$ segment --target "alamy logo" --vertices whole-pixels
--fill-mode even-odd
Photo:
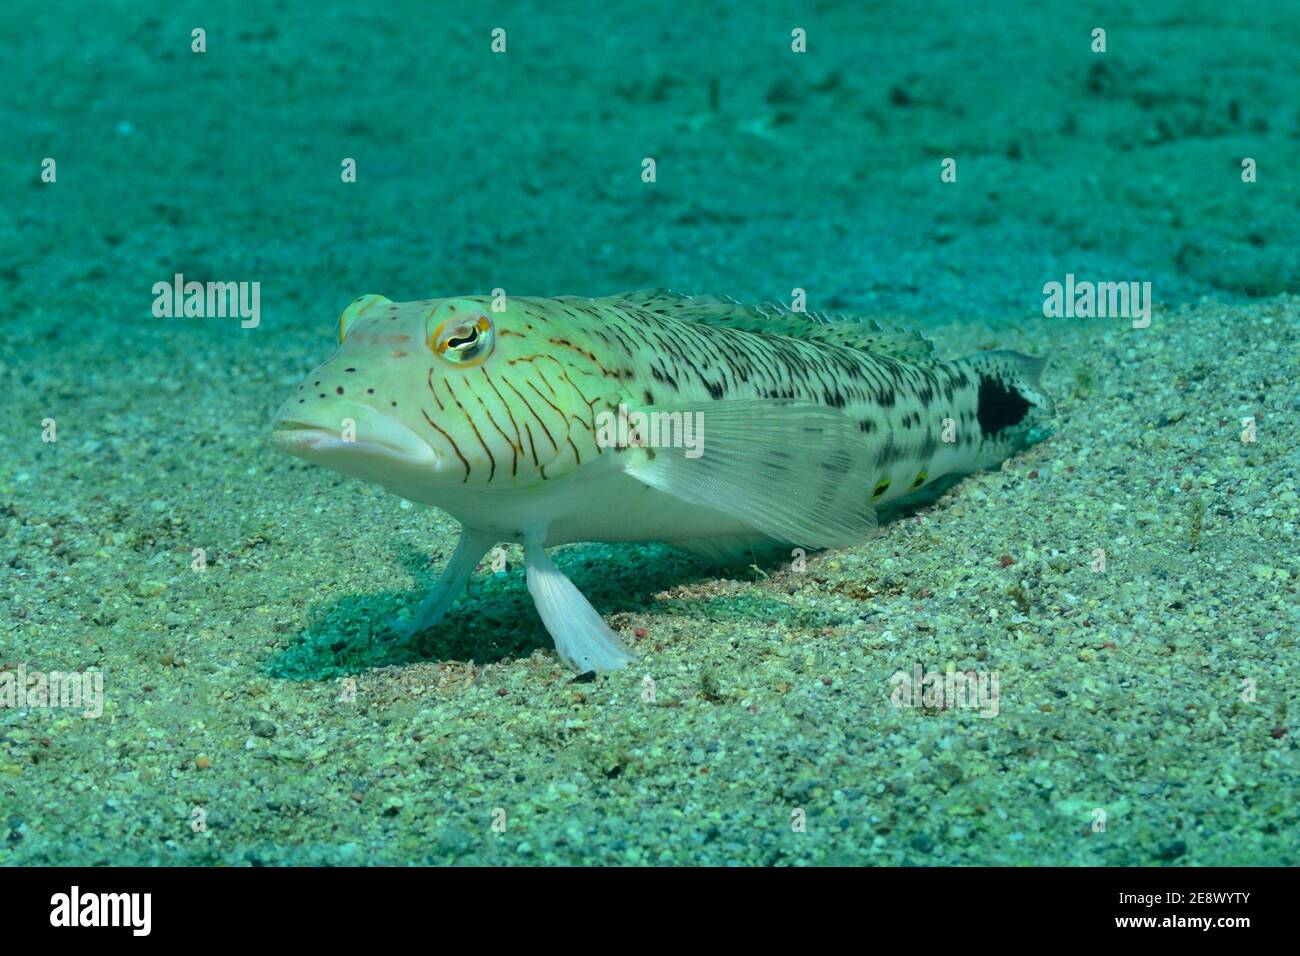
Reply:
[[[151,893],[81,893],[78,886],[74,885],[69,893],[56,893],[51,898],[50,925],[56,927],[130,927],[136,937],[147,936],[151,933]]]
[[[241,328],[256,328],[260,323],[260,282],[212,282],[185,281],[182,274],[176,273],[171,283],[161,280],[152,286],[154,296],[153,315],[158,318],[201,317],[216,318],[239,317]]]
[[[1067,273],[1065,283],[1050,281],[1043,286],[1044,301],[1043,313],[1046,318],[1101,318],[1114,317],[1131,319],[1132,328],[1148,328],[1151,320],[1151,281],[1107,282],[1075,281],[1074,273]]]
[[[685,448],[685,458],[696,459],[703,455],[704,424],[702,412],[662,411],[649,412],[629,411],[626,405],[620,404],[616,415],[610,411],[601,411],[596,417],[597,428],[596,443],[603,448],[647,447],[652,448]]]
[[[921,662],[916,662],[911,674],[899,670],[889,679],[894,687],[890,702],[897,708],[940,708],[945,710],[959,708],[978,708],[980,718],[995,718],[999,711],[999,673],[979,671],[926,671]]]
[[[103,671],[93,668],[83,672],[72,672],[29,670],[26,663],[19,663],[15,672],[0,669],[0,709],[58,709],[81,710],[84,717],[97,718],[103,714]]]

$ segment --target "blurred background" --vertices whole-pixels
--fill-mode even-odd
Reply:
[[[6,78],[0,104],[5,134],[0,154],[0,308],[11,318],[32,318],[31,304],[126,325],[148,317],[150,283],[179,271],[196,280],[261,279],[263,312],[271,328],[327,328],[343,305],[365,291],[404,299],[505,288],[515,294],[604,294],[651,285],[769,300],[807,288],[810,308],[995,322],[1040,313],[1043,283],[1072,271],[1081,278],[1151,280],[1157,302],[1277,294],[1300,280],[1300,192],[1294,172],[1300,123],[1300,7],[1293,3],[1127,2],[582,4],[442,3],[69,3],[7,3],[0,19]],[[149,324],[150,335],[219,335],[211,326]],[[58,160],[57,189],[39,182],[41,158]],[[957,159],[957,183],[939,181],[942,158]],[[492,29],[506,30],[507,54],[490,54]],[[357,183],[340,182],[342,158],[357,160]],[[1241,183],[1242,158],[1257,160],[1258,182]],[[207,53],[190,52],[192,28],[206,29]],[[641,182],[643,158],[656,159],[657,183]],[[1092,29],[1106,29],[1106,53],[1092,53]],[[807,53],[791,52],[793,28],[806,31]]]

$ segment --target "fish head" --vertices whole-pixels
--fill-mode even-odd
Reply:
[[[407,497],[437,503],[436,489],[454,486],[519,486],[553,478],[582,463],[575,434],[593,414],[572,382],[586,375],[582,357],[578,351],[568,365],[554,347],[555,326],[537,320],[524,301],[463,297],[396,303],[380,295],[365,295],[353,302],[338,319],[338,350],[311,373],[279,409],[273,421],[273,442],[283,451],[343,473],[382,484]]]

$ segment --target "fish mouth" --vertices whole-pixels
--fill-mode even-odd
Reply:
[[[359,408],[347,414],[354,424],[346,431],[341,416],[338,425],[325,426],[320,423],[279,416],[272,423],[271,441],[280,450],[292,455],[349,473],[362,472],[361,477],[370,477],[375,470],[393,466],[416,467],[433,467],[438,456],[428,443],[399,423]]]

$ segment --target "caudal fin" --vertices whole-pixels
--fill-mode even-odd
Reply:
[[[974,378],[978,392],[977,417],[982,439],[977,467],[986,468],[1050,436],[1052,431],[1047,422],[1055,408],[1052,399],[1042,388],[1040,378],[1046,359],[1008,350],[981,352],[960,361]]]

